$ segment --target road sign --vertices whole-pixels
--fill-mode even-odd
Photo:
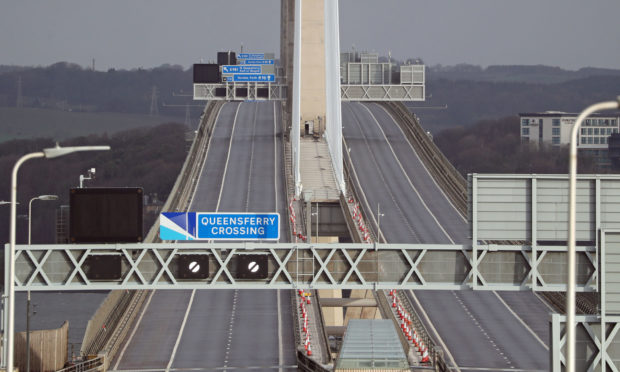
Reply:
[[[274,60],[272,59],[248,59],[243,62],[243,60],[239,61],[240,64],[253,65],[270,65],[274,64]]]
[[[222,65],[222,74],[234,74],[241,73],[258,74],[262,74],[262,65]]]
[[[224,77],[224,81],[243,82],[275,82],[275,74],[232,74],[234,75]]]
[[[280,218],[279,213],[228,213],[170,212],[160,214],[160,239],[165,240],[279,240],[279,224]]]
[[[236,57],[239,59],[263,59],[265,58],[265,54],[263,53],[241,53]]]

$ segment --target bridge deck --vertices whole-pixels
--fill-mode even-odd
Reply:
[[[127,341],[127,345],[111,365],[112,370],[167,369],[243,369],[296,371],[295,347],[292,323],[290,291],[280,290],[222,290],[155,291],[138,322],[135,333]],[[286,205],[281,137],[278,133],[281,127],[272,102],[259,103],[227,103],[221,110],[213,132],[204,166],[190,207],[191,211],[262,212],[278,212],[286,216]],[[286,223],[282,226],[281,237],[287,237]]]
[[[376,206],[380,203],[382,235],[391,243],[464,243],[469,238],[467,222],[451,204],[429,174],[398,125],[384,108],[376,104],[344,103],[342,112],[344,137],[350,152],[353,167],[359,184],[355,186],[360,194],[367,216],[376,222]],[[516,306],[520,295],[516,293],[508,304],[497,292],[449,291],[417,291],[409,295],[417,298],[418,311],[426,315],[427,328],[436,330],[435,338],[441,338],[446,348],[447,362],[458,365],[463,372],[469,368],[541,370],[549,370],[548,350],[530,330],[533,319],[537,322],[548,317],[545,306],[531,293],[522,295],[522,305]],[[540,330],[539,323],[535,328]]]

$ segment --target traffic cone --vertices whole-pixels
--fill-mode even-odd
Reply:
[[[311,346],[312,345],[308,344],[307,353],[308,356],[312,356],[312,353]]]
[[[395,308],[397,307],[396,303],[396,299],[397,298],[393,297],[392,307]]]
[[[430,362],[430,358],[429,355],[428,350],[429,349],[425,348],[422,354],[422,358],[421,361],[422,363],[426,363]]]

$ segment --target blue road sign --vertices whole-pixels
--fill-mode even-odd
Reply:
[[[272,59],[249,59],[245,60],[245,62],[246,65],[270,65],[274,64],[274,60]]]
[[[264,53],[241,53],[236,57],[239,59],[264,59]]]
[[[262,66],[258,65],[223,65],[222,68],[222,73],[225,74],[250,73],[248,74],[261,74],[262,70]]]
[[[235,74],[227,79],[228,81],[241,82],[275,82],[275,74]]]
[[[279,213],[227,213],[172,212],[160,214],[160,239],[165,240],[279,240],[279,226],[280,218]]]

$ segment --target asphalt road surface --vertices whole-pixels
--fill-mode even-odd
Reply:
[[[458,244],[468,242],[468,223],[451,204],[427,171],[395,121],[379,104],[343,103],[342,109],[343,133],[359,184],[360,197],[366,208],[374,214],[379,203],[381,214],[381,232],[386,241],[392,243],[425,243]],[[543,330],[543,324],[548,324],[549,316],[547,307],[532,293],[498,293],[490,291],[410,291],[411,299],[417,298],[417,311],[426,315],[425,323],[428,329],[436,331],[436,336],[447,350],[447,362],[458,366],[461,371],[494,370],[548,371],[549,367],[548,332]]]
[[[239,371],[255,370],[274,371],[295,371],[296,365],[291,303],[291,291],[283,290],[184,290],[154,291],[141,317],[136,322],[135,329],[111,366],[112,370],[196,370]],[[242,103],[235,102],[225,104],[219,113],[209,146],[207,155],[190,209],[202,212],[278,212],[286,217],[286,198],[280,121],[274,102],[254,103]],[[286,237],[285,223],[281,223],[281,237]]]

